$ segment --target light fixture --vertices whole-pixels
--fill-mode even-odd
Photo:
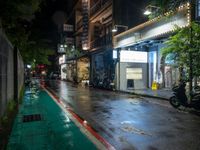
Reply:
[[[114,25],[113,30],[112,28],[112,32],[117,32],[118,30],[118,28],[125,28],[125,30],[128,30],[128,26],[122,25]]]
[[[27,68],[29,68],[30,70],[31,66],[32,65],[27,64]]]
[[[84,47],[81,49],[85,50],[88,50],[88,47]]]
[[[88,50],[89,49],[88,44],[84,43],[82,45],[82,49],[84,50]]]
[[[112,30],[112,32],[117,32],[117,28],[115,26]]]
[[[152,14],[152,10],[154,9],[155,10],[160,10],[161,8],[157,6],[149,5],[145,8],[144,15],[148,15]]]
[[[144,13],[144,15],[150,15],[152,12],[148,9],[146,9]]]

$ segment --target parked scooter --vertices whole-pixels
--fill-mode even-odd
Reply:
[[[192,98],[190,103],[188,103],[188,99],[185,93],[186,92],[185,87],[186,86],[185,82],[181,82],[178,86],[173,87],[172,89],[174,96],[170,97],[169,101],[172,106],[176,108],[180,108],[178,107],[182,106],[190,108],[193,108],[199,110],[200,110],[200,94],[199,87],[195,88],[195,91],[192,92],[191,95]]]

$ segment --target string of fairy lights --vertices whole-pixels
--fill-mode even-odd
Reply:
[[[188,24],[179,25],[180,28],[184,28],[190,26],[191,24],[191,5],[188,1],[187,3],[180,6],[174,11],[169,11],[165,13],[164,14],[154,18],[137,26],[130,29],[119,34],[115,36],[114,37],[114,45],[116,45],[116,43],[120,41],[125,39],[126,38],[131,36],[129,35],[134,35],[134,33],[135,33],[141,29],[159,21],[165,17],[169,17],[177,13],[182,11],[186,11],[187,23]],[[174,29],[155,35],[154,38],[164,35],[169,34],[175,32],[176,28],[172,28]]]

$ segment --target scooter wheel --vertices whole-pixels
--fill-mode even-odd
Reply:
[[[181,105],[179,101],[176,97],[177,96],[172,96],[169,100],[170,104],[175,108],[177,108]]]

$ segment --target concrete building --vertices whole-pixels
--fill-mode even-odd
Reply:
[[[78,0],[74,8],[75,24],[75,47],[87,52],[87,55],[80,57],[88,61],[84,61],[85,65],[80,65],[76,68],[80,68],[77,70],[85,70],[89,73],[89,77],[90,83],[94,86],[99,87],[110,88],[110,84],[113,84],[115,75],[115,67],[116,61],[112,58],[113,53],[113,49],[112,40],[114,34],[112,32],[113,27],[117,27],[119,33],[125,30],[129,27],[136,25],[143,21],[144,17],[139,17],[139,11],[142,11],[137,6],[138,4],[142,4],[141,7],[144,7],[145,1],[141,2],[137,2],[137,4],[131,0]],[[81,68],[85,66],[85,69]],[[79,71],[76,73],[79,74]]]
[[[123,91],[130,91],[133,89],[141,89],[150,88],[154,82],[158,83],[162,88],[172,88],[173,84],[177,82],[179,78],[178,66],[174,62],[168,61],[167,57],[162,57],[161,50],[165,45],[164,43],[168,38],[171,35],[175,33],[175,26],[182,28],[190,26],[192,19],[192,11],[190,3],[186,3],[179,7],[173,12],[168,12],[163,15],[143,23],[115,36],[114,37],[114,51],[117,51],[118,55],[118,60],[116,67],[116,77],[117,89]]]

